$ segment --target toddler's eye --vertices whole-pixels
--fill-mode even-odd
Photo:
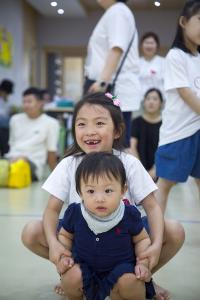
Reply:
[[[94,193],[94,190],[91,189],[87,191],[87,193],[92,194]]]
[[[112,193],[114,191],[111,189],[107,189],[106,188],[105,193]]]

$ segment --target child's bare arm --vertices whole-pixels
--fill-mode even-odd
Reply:
[[[133,242],[135,246],[135,253],[137,258],[138,258],[140,254],[146,250],[151,244],[151,241],[145,229],[143,229],[138,235],[134,236],[133,237]],[[148,258],[145,258],[138,261],[143,264],[148,268],[149,264],[148,262]]]
[[[49,260],[55,264],[60,260],[60,258],[63,254],[68,256],[72,254],[71,253],[63,247],[63,245],[58,241],[57,236],[57,227],[59,216],[61,210],[63,205],[63,201],[51,195],[46,208],[44,212],[43,219],[44,228],[46,240],[49,247]]]
[[[152,193],[145,197],[142,202],[142,206],[143,206],[147,215],[150,231],[151,246],[145,251],[143,251],[142,256],[140,253],[140,258],[143,258],[148,257],[149,259],[149,267],[151,271],[157,264],[159,259],[159,258],[162,246],[163,239],[164,223],[164,218],[160,207],[155,198],[154,194]]]
[[[63,228],[61,228],[58,235],[58,239],[60,242],[65,248],[71,252],[73,240],[73,234],[72,234],[68,232]],[[66,256],[68,255],[63,254],[57,264],[56,263],[57,269],[59,274],[61,274],[65,273],[68,269],[72,267],[74,263],[73,258],[70,256]]]
[[[73,238],[73,234],[72,234],[68,232],[62,227],[59,232],[58,236],[58,240],[60,241],[65,248],[71,251],[72,247]]]
[[[135,252],[137,260],[135,271],[136,277],[141,280],[148,281],[149,281],[151,277],[151,273],[149,269],[149,262],[148,258],[138,259],[139,254],[145,251],[151,245],[151,241],[145,229],[143,229],[137,236],[133,236],[133,242],[135,246]]]
[[[179,88],[177,89],[179,94],[186,104],[195,112],[200,115],[200,96],[197,96],[194,91],[187,87],[182,87],[184,88]]]

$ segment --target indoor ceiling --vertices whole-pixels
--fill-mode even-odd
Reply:
[[[53,0],[25,0],[40,13],[47,16],[61,16],[56,12],[61,7],[64,11],[63,17],[87,17],[88,13],[100,10],[100,8],[96,0],[55,0],[57,3],[57,7],[52,7],[50,4]],[[160,0],[162,6],[158,7],[154,7],[154,0],[129,0],[129,5],[132,9],[141,10],[152,9],[156,10],[161,9],[180,9],[183,5],[183,0]]]

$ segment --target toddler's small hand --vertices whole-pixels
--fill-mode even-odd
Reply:
[[[68,270],[74,265],[74,261],[73,258],[65,256],[64,254],[60,259],[56,266],[57,268],[57,270],[59,274],[63,274]]]
[[[137,279],[147,282],[149,282],[151,278],[151,273],[147,267],[142,264],[138,263],[135,267],[135,274]]]
[[[152,270],[157,264],[159,259],[160,253],[160,248],[157,247],[153,245],[150,245],[152,246],[148,246],[150,247],[142,253],[140,254],[138,258],[141,260],[144,259],[148,259],[149,263],[149,269]]]

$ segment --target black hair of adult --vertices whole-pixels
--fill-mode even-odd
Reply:
[[[125,126],[122,113],[120,107],[113,104],[113,100],[109,98],[104,94],[106,93],[98,92],[96,93],[88,94],[81,99],[75,106],[73,114],[72,123],[72,134],[74,141],[74,142],[71,146],[66,153],[66,156],[74,155],[81,152],[82,153],[83,151],[79,146],[76,140],[75,128],[77,115],[80,109],[85,105],[97,105],[101,106],[109,112],[111,116],[114,126],[115,131],[119,134],[119,138],[114,140],[113,144],[113,148],[117,150],[123,150],[123,146],[124,136]]]
[[[187,53],[192,54],[192,52],[186,47],[184,39],[183,30],[180,24],[179,23],[180,17],[185,17],[187,21],[193,16],[197,14],[200,10],[200,1],[198,0],[189,0],[188,2],[187,0],[182,10],[178,19],[177,31],[176,32],[175,38],[172,44],[171,48],[178,48],[182,50]],[[199,54],[200,52],[200,46],[197,47]]]
[[[42,98],[41,89],[34,87],[30,87],[23,92],[23,96],[34,95],[37,100],[41,101],[43,100]]]
[[[49,90],[47,89],[41,89],[41,95],[48,94],[49,94]]]
[[[159,89],[155,88],[151,88],[147,90],[144,96],[144,100],[148,95],[148,94],[152,92],[156,92],[158,95],[160,99],[160,100],[162,104],[164,100],[163,97],[162,93]]]
[[[143,41],[148,38],[153,38],[155,41],[157,45],[157,49],[159,49],[160,45],[160,40],[157,34],[153,32],[148,32],[144,33],[140,40],[140,45],[142,45]]]
[[[125,187],[126,181],[126,174],[125,169],[121,160],[116,156],[110,153],[106,152],[93,152],[88,154],[83,158],[76,171],[75,177],[76,185],[76,190],[78,194],[81,194],[81,181],[82,179],[84,183],[87,183],[90,177],[91,178],[98,181],[99,177],[106,177],[110,179],[111,180],[113,176],[117,181],[120,181],[122,189]]]
[[[6,92],[8,95],[13,93],[13,90],[14,84],[11,80],[5,79],[0,83],[0,90]]]

